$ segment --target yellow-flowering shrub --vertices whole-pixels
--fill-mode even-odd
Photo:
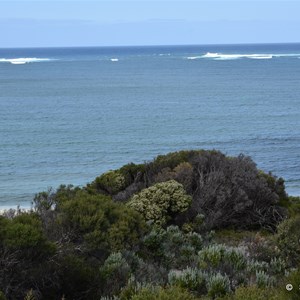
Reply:
[[[157,225],[163,225],[167,223],[172,217],[176,213],[184,212],[190,205],[192,200],[191,196],[187,195],[182,185],[174,180],[172,180],[165,182],[156,184],[148,188],[143,190],[138,194],[133,196],[127,205],[134,209],[142,214],[146,220],[150,220],[154,221]]]

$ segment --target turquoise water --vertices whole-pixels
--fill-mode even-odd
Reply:
[[[181,149],[218,149],[229,155],[244,153],[251,156],[260,168],[286,179],[287,192],[292,195],[300,195],[300,44],[240,45],[149,47],[14,49],[0,49],[0,206],[12,207],[18,204],[28,207],[35,193],[62,184],[84,185],[106,170],[117,168],[128,162],[141,162],[152,159],[157,155]]]

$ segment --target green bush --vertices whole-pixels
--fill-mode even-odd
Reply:
[[[237,288],[234,294],[229,296],[223,299],[230,300],[286,300],[290,298],[282,298],[282,296],[277,292],[279,291],[273,288],[259,288],[256,286],[250,286],[246,287],[240,286],[242,287]]]
[[[0,242],[2,245],[10,251],[15,251],[19,250],[22,255],[27,257],[31,257],[35,259],[41,256],[53,254],[55,251],[55,245],[49,242],[43,233],[41,221],[37,215],[33,213],[24,213],[19,215],[11,220],[7,220],[4,222],[2,222],[3,227],[1,228],[1,232],[2,238]]]
[[[289,196],[289,204],[288,208],[289,210],[289,214],[293,217],[298,216],[296,215],[300,215],[300,197]]]
[[[199,263],[200,267],[205,268],[211,266],[215,268],[220,265],[223,259],[225,251],[226,251],[226,246],[224,245],[215,244],[206,247],[201,250],[198,254],[199,258]]]
[[[188,267],[187,269],[180,271],[171,270],[168,275],[168,281],[171,286],[178,286],[182,288],[187,289],[191,291],[195,291],[201,294],[205,294],[205,284],[207,276],[207,274],[202,272],[201,270]]]
[[[300,272],[299,268],[291,272],[283,281],[282,279],[283,285],[282,283],[280,291],[281,290],[283,298],[282,297],[283,300],[287,299],[292,300],[299,300],[300,298]],[[292,284],[293,286],[293,290],[291,291],[287,291],[285,287],[286,285],[287,284]]]
[[[275,283],[274,278],[273,278],[266,273],[267,272],[261,271],[256,271],[256,284],[259,288],[263,288],[272,287],[274,284]]]
[[[211,274],[207,276],[207,281],[206,286],[208,293],[208,295],[212,297],[213,298],[217,297],[221,297],[225,295],[230,292],[230,281],[227,275],[223,275],[219,273],[215,274]]]
[[[74,199],[67,201],[62,204],[60,212],[61,216],[61,225],[71,232],[70,237],[74,241],[79,241],[83,238],[84,240],[91,249],[103,251],[117,251],[130,247],[139,243],[141,237],[146,230],[146,225],[141,215],[137,212],[122,204],[113,202],[110,197],[102,195],[92,195],[82,192],[76,195]]]
[[[278,227],[278,232],[275,239],[280,250],[282,258],[286,260],[291,267],[293,267],[300,264],[300,229],[299,231],[300,225],[300,216],[299,216],[283,221]]]
[[[155,224],[160,225],[164,225],[174,217],[178,213],[186,211],[191,203],[192,199],[191,196],[187,195],[182,185],[174,180],[169,181],[155,184],[155,185],[143,190],[138,194],[133,196],[131,200],[128,202],[128,206],[131,207],[143,215],[146,220],[152,220]]]
[[[284,274],[286,268],[286,264],[284,260],[281,258],[280,257],[278,258],[274,257],[276,258],[272,258],[270,264],[270,271],[274,274]]]
[[[182,288],[176,287],[171,287],[166,289],[162,288],[159,289],[155,291],[147,289],[143,289],[131,298],[133,300],[194,300],[198,299],[196,298],[191,294],[187,291],[180,289]]]
[[[59,277],[59,291],[65,295],[66,299],[96,299],[99,292],[102,287],[102,283],[99,274],[99,269],[97,264],[90,262],[86,259],[82,257],[71,254],[70,255],[66,255],[58,260],[59,267],[58,271]],[[48,297],[51,299],[56,299],[53,297]]]
[[[3,292],[0,291],[0,300],[6,300],[7,299],[3,293]]]
[[[136,179],[138,175],[143,175],[145,171],[145,165],[143,164],[137,164],[131,163],[126,165],[125,165],[119,169],[120,173],[124,176],[126,185],[127,186],[133,183]]]
[[[130,267],[125,259],[120,252],[116,253],[112,253],[105,261],[103,265],[100,270],[101,277],[105,283],[105,294],[108,295],[118,294],[120,292],[121,288],[125,286],[130,276]]]
[[[121,170],[112,170],[103,174],[95,179],[94,184],[94,185],[98,191],[103,191],[111,195],[118,193],[126,187],[126,181],[124,175],[119,171]]]
[[[170,226],[166,229],[158,228],[153,228],[151,232],[146,235],[143,240],[143,247],[141,248],[140,255],[144,258],[160,264],[167,269],[172,268],[178,268],[185,267],[188,265],[196,265],[197,259],[197,252],[201,249],[202,245],[202,238],[199,234],[195,233],[185,233],[180,230],[178,226]]]

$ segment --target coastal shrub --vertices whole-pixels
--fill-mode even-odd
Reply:
[[[279,206],[279,195],[269,185],[266,178],[259,175],[259,171],[251,158],[241,155],[237,157],[227,157],[220,152],[203,152],[194,158],[191,163],[194,170],[194,186],[193,201],[189,213],[190,217],[196,216],[199,212],[206,216],[205,221],[207,228],[223,228],[230,227],[244,229],[264,227],[269,230],[274,231],[277,225],[283,218],[285,214],[284,209]]]
[[[261,261],[265,261],[269,263],[273,257],[279,257],[280,252],[277,244],[274,240],[273,236],[264,236],[261,232],[257,232],[254,236],[250,236],[245,240],[245,244],[248,250],[249,255],[254,259]]]
[[[76,194],[82,192],[82,190],[80,187],[72,185],[60,185],[56,191],[55,194],[55,201],[58,203],[64,202],[71,199],[75,198]]]
[[[162,285],[166,284],[168,271],[161,265],[156,262],[152,262],[148,260],[143,259],[138,255],[141,253],[136,253],[132,251],[123,251],[123,255],[131,270],[131,283],[135,286],[143,284]]]
[[[100,192],[102,191],[107,194],[112,195],[117,193],[124,189],[126,186],[126,181],[124,175],[119,171],[121,170],[112,170],[107,172],[96,178],[92,185],[94,185],[97,191]]]
[[[139,243],[141,237],[144,233],[146,229],[146,225],[141,215],[137,212],[122,204],[113,202],[110,197],[102,195],[91,195],[84,193],[78,193],[74,199],[65,202],[61,207],[61,225],[69,231],[69,238],[75,242],[79,242],[83,239],[90,249],[101,251],[117,251],[130,247]]]
[[[64,294],[66,299],[96,299],[100,292],[103,287],[103,284],[99,275],[99,266],[94,262],[96,261],[90,262],[86,258],[73,254],[69,254],[59,258],[58,262],[59,266],[58,272],[59,276],[58,288],[57,292],[59,291]],[[53,296],[52,299],[56,299]]]
[[[1,232],[2,238],[0,242],[2,246],[10,251],[22,251],[19,253],[23,256],[28,258],[33,256],[36,259],[40,257],[50,255],[55,252],[55,245],[47,240],[47,239],[43,232],[41,222],[39,218],[36,214],[30,213],[24,213],[19,215],[11,220],[7,220],[4,222],[2,222],[3,227],[1,228]]]
[[[224,253],[224,261],[225,263],[231,265],[234,270],[239,271],[244,270],[247,264],[247,260],[246,255],[244,249],[240,248],[241,247],[237,248],[229,247]]]
[[[33,203],[34,210],[38,213],[42,213],[51,209],[54,209],[55,207],[56,201],[55,197],[56,195],[52,188],[50,188],[46,191],[44,191],[39,193],[34,196]]]
[[[283,291],[283,296],[282,300],[288,299],[291,300],[299,300],[300,298],[300,288],[299,284],[300,280],[300,271],[298,266],[298,269],[294,269],[283,281],[283,283],[281,286],[281,291]],[[285,287],[286,285],[287,284],[292,284],[293,288],[293,290],[291,291],[287,291]]]
[[[132,163],[125,165],[119,169],[121,175],[122,174],[124,177],[126,186],[128,186],[136,181],[143,181],[143,176],[145,172],[145,164],[137,164]]]
[[[289,298],[283,298],[279,291],[277,289],[273,288],[260,288],[254,285],[250,286],[241,286],[236,289],[234,294],[224,298],[224,300],[284,300]]]
[[[194,300],[198,299],[196,298],[190,293],[189,292],[178,287],[170,287],[170,288],[163,289],[165,288],[160,288],[156,290],[143,289],[131,298],[133,300]]]
[[[189,193],[193,192],[192,191],[193,169],[192,165],[187,162],[183,162],[179,164],[173,169],[169,167],[164,168],[154,176],[154,181],[155,183],[168,181],[173,179],[182,184],[185,190]]]
[[[289,195],[288,203],[288,207],[289,213],[291,217],[296,217],[294,216],[300,215],[300,197],[290,196]]]
[[[37,300],[38,298],[36,295],[36,294],[32,289],[28,291],[25,296],[24,300]]]
[[[123,288],[122,289],[119,295],[119,299],[122,300],[131,300],[133,296],[139,294],[142,290],[146,290],[154,293],[159,289],[159,285],[152,284],[142,280],[137,280],[135,276],[133,274],[129,279],[127,285]]]
[[[133,208],[144,216],[145,220],[149,220],[153,221],[156,225],[164,225],[174,217],[178,213],[183,212],[187,210],[192,200],[191,196],[187,195],[182,185],[177,182],[173,180],[169,181],[155,184],[155,185],[143,190],[138,194],[133,196],[131,200],[128,202],[128,206]]]
[[[267,271],[269,268],[269,266],[267,262],[263,261],[259,261],[251,259],[250,259],[247,264],[247,272],[250,273],[256,274],[256,272],[263,271]]]
[[[277,244],[279,249],[280,249],[280,253],[283,259],[287,260],[288,264],[292,267],[296,266],[300,264],[300,229],[299,231],[300,225],[300,216],[296,216],[296,217],[288,219],[279,224],[277,234],[275,238]]]
[[[104,291],[106,295],[111,295],[116,294],[120,292],[121,288],[125,286],[130,276],[130,271],[131,273],[130,267],[125,259],[120,252],[115,253],[111,253],[104,263],[100,270],[101,277],[105,283]]]
[[[286,269],[286,264],[284,260],[280,257],[279,258],[275,257],[271,259],[270,264],[270,271],[274,274],[284,274],[284,273]]]
[[[154,228],[144,237],[142,246],[141,250],[141,254],[145,259],[153,261],[158,262],[164,267],[168,269],[171,268],[178,268],[185,267],[188,265],[196,265],[197,261],[197,252],[201,249],[202,245],[202,238],[199,234],[195,233],[185,233],[180,230],[178,226],[170,226],[166,229],[158,228]]]
[[[287,206],[289,201],[288,196],[285,190],[285,186],[284,179],[280,177],[281,178],[278,178],[271,173],[272,172],[266,173],[262,171],[260,169],[258,175],[266,180],[267,183],[269,188],[279,196],[279,201],[280,205],[285,206]]]
[[[256,285],[260,288],[264,288],[271,287],[275,283],[273,278],[270,276],[264,271],[256,271]]]
[[[184,150],[182,151],[181,151],[169,153],[165,155],[160,155],[156,157],[153,161],[153,162],[148,163],[147,166],[146,170],[148,174],[149,175],[154,174],[158,174],[162,169],[167,168],[173,169],[180,164],[186,162],[188,162],[190,157],[192,156],[194,151],[190,151]]]
[[[175,270],[171,270],[168,275],[168,283],[172,286],[178,286],[182,288],[187,289],[191,291],[194,291],[200,294],[204,294],[206,292],[205,289],[205,285],[207,274],[198,269],[188,267],[188,268],[185,269],[181,271]]]
[[[219,265],[220,265],[224,257],[224,254],[226,250],[226,246],[224,245],[214,244],[203,248],[198,254],[200,267],[204,268],[208,268],[211,267],[215,268]]]
[[[206,287],[208,292],[208,295],[213,298],[220,297],[224,296],[225,295],[230,292],[230,281],[227,275],[222,275],[221,273],[217,273],[215,274],[209,274],[207,277]]]

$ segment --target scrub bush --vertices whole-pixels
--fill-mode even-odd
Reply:
[[[212,274],[208,275],[207,280],[206,286],[208,293],[208,295],[212,297],[212,298],[221,297],[225,295],[230,292],[230,281],[227,275],[223,275],[219,273],[215,274]]]
[[[69,238],[76,243],[84,241],[90,250],[100,251],[104,252],[117,251],[128,248],[138,244],[142,235],[146,230],[146,225],[141,215],[137,212],[122,204],[113,202],[110,197],[102,195],[91,195],[83,192],[77,194],[75,198],[64,203],[61,207],[60,213],[61,225],[69,231]]]
[[[187,289],[191,291],[194,291],[200,294],[204,294],[205,292],[205,286],[207,275],[207,274],[198,269],[190,268],[189,267],[181,271],[173,270],[170,271],[168,275],[168,283],[172,286],[178,286],[182,288]]]
[[[161,226],[165,225],[169,221],[178,213],[183,212],[187,210],[192,200],[191,196],[187,195],[182,185],[174,180],[172,180],[162,183],[158,183],[153,186],[143,190],[138,194],[133,196],[127,205],[142,214],[147,221],[151,220],[156,224]]]
[[[120,252],[116,253],[112,253],[105,261],[103,265],[100,270],[101,277],[105,283],[104,291],[106,295],[118,294],[121,288],[125,286],[130,276],[130,271],[131,273],[130,267],[125,259]]]
[[[147,289],[143,289],[138,293],[131,298],[133,300],[194,300],[198,299],[196,298],[191,294],[189,292],[177,287],[170,287],[170,288],[163,289],[165,288],[160,288],[154,291],[152,290]]]
[[[121,170],[112,170],[107,172],[96,178],[92,185],[94,185],[97,191],[99,192],[103,191],[103,192],[108,194],[111,195],[118,193],[126,187],[126,183],[124,175],[119,171]]]
[[[278,231],[275,239],[280,250],[280,253],[283,259],[287,261],[288,265],[292,267],[296,266],[300,264],[300,229],[299,231],[300,225],[300,216],[296,216],[298,217],[291,218],[284,221],[278,226]]]

